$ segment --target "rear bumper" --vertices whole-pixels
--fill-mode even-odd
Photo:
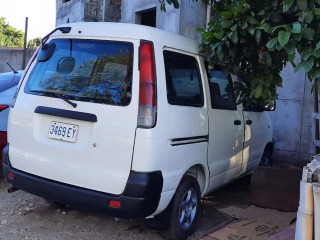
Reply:
[[[125,218],[143,218],[149,216],[157,209],[161,194],[163,183],[162,173],[160,171],[145,173],[131,171],[123,194],[119,195],[114,195],[78,187],[54,181],[40,177],[15,169],[11,166],[8,153],[9,149],[8,144],[3,151],[3,173],[5,178],[13,187],[50,200],[77,208],[86,210],[90,210],[116,217]],[[111,200],[113,200],[121,202],[121,208],[114,208],[108,205]],[[14,174],[14,178],[9,180],[8,176],[9,171]]]

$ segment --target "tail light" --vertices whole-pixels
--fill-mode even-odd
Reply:
[[[140,83],[139,100],[138,123],[138,127],[145,128],[151,128],[155,126],[156,120],[156,112],[157,108],[156,99],[156,74],[155,65],[154,50],[153,43],[148,41],[143,41],[143,39],[140,43],[139,57],[140,75]]]
[[[1,112],[6,109],[9,108],[9,105],[0,105],[0,112]]]

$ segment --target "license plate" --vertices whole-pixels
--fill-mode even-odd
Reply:
[[[49,129],[48,137],[51,138],[64,141],[75,143],[76,139],[78,132],[78,125],[69,124],[60,122],[57,122],[53,121],[50,126]]]

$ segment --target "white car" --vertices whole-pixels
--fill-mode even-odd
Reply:
[[[20,88],[9,118],[8,144],[4,151],[4,173],[6,180],[16,188],[35,194],[59,203],[87,209],[91,209],[117,217],[130,218],[154,217],[166,223],[172,238],[183,239],[192,233],[199,219],[201,203],[200,198],[234,179],[251,172],[259,165],[261,157],[267,152],[272,152],[272,123],[265,108],[257,107],[248,109],[236,104],[233,82],[238,79],[223,74],[219,69],[207,70],[204,57],[200,54],[197,43],[181,36],[168,33],[158,29],[137,25],[118,23],[82,23],[61,25],[50,35],[43,38],[43,44],[38,53],[31,61]]]
[[[22,75],[24,71],[16,71],[18,72],[13,71],[13,72],[4,73],[0,74],[0,171],[2,168],[2,152],[3,148],[7,145],[7,126],[9,109],[15,94],[17,86]]]

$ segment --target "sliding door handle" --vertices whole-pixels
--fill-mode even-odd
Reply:
[[[235,120],[234,123],[234,125],[241,125],[241,121],[239,120]]]
[[[253,124],[252,123],[252,120],[246,120],[246,124],[249,125]]]

